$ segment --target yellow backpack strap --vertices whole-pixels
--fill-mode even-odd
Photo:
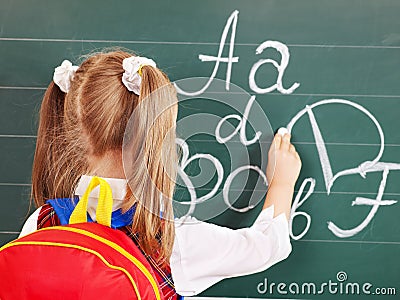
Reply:
[[[80,199],[74,210],[71,215],[69,220],[69,224],[74,224],[87,222],[87,215],[88,199],[90,194],[95,187],[100,186],[98,201],[96,212],[96,219],[97,223],[110,227],[111,225],[112,204],[113,204],[112,192],[111,188],[107,182],[103,179],[95,176],[91,180],[87,189],[84,194]]]

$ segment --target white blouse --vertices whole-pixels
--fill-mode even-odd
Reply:
[[[252,226],[248,228],[244,228],[235,230],[200,221],[190,216],[183,224],[181,219],[176,219],[175,238],[172,255],[170,261],[172,275],[177,293],[183,296],[192,296],[200,293],[216,283],[226,278],[241,276],[260,272],[287,258],[291,251],[291,247],[287,219],[283,213],[274,218],[274,207],[270,206],[262,211]],[[111,186],[114,200],[113,211],[120,208],[126,193],[126,179],[104,178]],[[28,219],[24,225],[20,234],[22,236],[37,230],[37,221],[40,211],[39,207]],[[88,211],[92,219],[95,220],[95,210],[97,205],[98,189],[93,190],[89,198]],[[83,175],[76,189],[76,196],[83,195],[92,177]]]

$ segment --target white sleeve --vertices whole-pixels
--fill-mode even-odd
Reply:
[[[177,221],[174,246],[170,262],[172,275],[177,293],[183,296],[192,296],[198,294],[218,282],[226,278],[248,275],[262,271],[288,257],[291,251],[288,223],[284,213],[274,218],[274,208],[272,206],[263,210],[251,227],[235,230],[199,221],[193,218],[181,224]]]
[[[21,237],[33,232],[37,230],[37,223],[39,215],[40,212],[42,207],[39,207],[27,220],[24,225],[20,233],[19,237]]]

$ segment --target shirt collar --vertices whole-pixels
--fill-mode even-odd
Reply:
[[[112,191],[112,195],[114,200],[124,200],[127,190],[127,180],[125,179],[113,178],[101,178],[104,179],[110,186]],[[79,181],[75,191],[75,195],[79,196],[83,196],[88,187],[90,182],[93,177],[93,176],[86,175],[82,175],[82,176]],[[99,187],[97,187],[91,192],[90,197],[97,198],[98,198],[99,194]]]
[[[113,201],[113,205],[112,212],[122,208],[125,198],[127,191],[127,179],[109,178],[102,178],[110,185],[112,192]],[[99,194],[99,187],[96,187],[90,194],[88,204],[88,212],[94,221],[95,220],[96,210]],[[78,183],[75,191],[75,195],[79,197],[83,196],[88,187],[91,180],[93,176],[86,175],[82,175]]]

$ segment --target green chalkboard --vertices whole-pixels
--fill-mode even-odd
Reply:
[[[65,58],[79,64],[81,55],[106,47],[126,47],[155,60],[181,90],[178,133],[185,141],[189,162],[183,173],[195,185],[196,195],[191,195],[181,179],[174,198],[185,203],[176,205],[176,214],[186,214],[190,208],[195,216],[233,228],[250,226],[260,210],[266,187],[259,170],[265,170],[267,149],[274,131],[283,125],[291,129],[294,143],[303,161],[303,167],[297,184],[291,224],[293,250],[289,258],[264,272],[223,281],[203,293],[202,297],[219,297],[279,299],[398,299],[400,292],[400,203],[400,137],[398,133],[400,102],[400,2],[395,0],[297,0],[138,1],[126,0],[114,1],[2,0],[0,7],[0,205],[0,245],[16,237],[26,217],[32,209],[29,204],[30,173],[36,139],[37,113],[45,89],[52,77],[53,69]],[[205,200],[190,207],[188,202],[198,199]]]

